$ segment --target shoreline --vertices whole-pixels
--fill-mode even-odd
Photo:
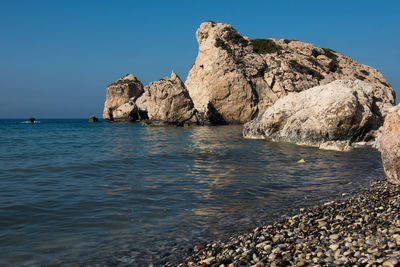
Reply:
[[[304,266],[322,264],[328,266],[351,265],[362,266],[400,266],[400,186],[391,184],[384,179],[378,179],[368,188],[349,198],[336,200],[308,209],[303,209],[296,215],[279,220],[271,224],[256,228],[251,232],[245,234],[233,236],[226,242],[218,241],[210,243],[204,246],[196,245],[193,249],[193,253],[177,266],[183,267],[200,266],[290,266]]]

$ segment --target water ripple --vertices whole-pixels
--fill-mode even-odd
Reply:
[[[151,263],[161,265],[167,262],[179,262],[193,244],[228,237],[231,233],[242,232],[275,219],[284,213],[300,207],[313,205],[359,189],[383,174],[379,154],[373,150],[357,150],[347,153],[327,151],[281,143],[271,143],[260,140],[246,140],[241,137],[242,126],[169,128],[159,127],[143,127],[138,124],[114,124],[102,123],[90,124],[83,120],[42,120],[38,125],[22,124],[17,120],[0,120],[0,223],[0,265],[30,265],[93,264],[108,265],[127,264],[140,266]],[[303,158],[307,163],[299,164],[295,162]]]

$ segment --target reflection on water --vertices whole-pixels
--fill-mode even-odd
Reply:
[[[4,171],[0,183],[2,189],[0,207],[0,265],[65,264],[81,263],[109,265],[126,263],[141,266],[152,262],[158,265],[168,262],[177,263],[194,244],[227,237],[231,234],[248,230],[276,219],[282,214],[300,207],[313,205],[336,198],[343,192],[350,192],[367,185],[369,181],[382,175],[379,153],[371,150],[357,150],[347,153],[327,151],[281,143],[271,143],[260,140],[246,140],[241,137],[242,126],[196,127],[179,128],[173,127],[143,127],[138,124],[89,124],[85,121],[44,121],[39,125],[18,124],[2,121],[0,129],[0,167]],[[304,164],[297,164],[298,159],[306,159]]]

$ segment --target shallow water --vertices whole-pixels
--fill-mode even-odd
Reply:
[[[0,265],[54,265],[79,263],[109,265],[127,264],[140,266],[151,263],[158,265],[180,262],[194,244],[225,238],[234,233],[240,233],[276,219],[281,215],[302,207],[311,206],[337,198],[343,193],[355,192],[368,185],[371,181],[383,176],[379,153],[369,149],[362,149],[347,153],[327,151],[281,143],[272,143],[261,140],[244,140],[241,135],[242,126],[189,127],[185,128],[167,127],[144,127],[138,124],[89,123],[85,120],[42,120],[36,124],[24,124],[22,120],[0,120]],[[304,164],[295,163],[301,159],[306,159]]]

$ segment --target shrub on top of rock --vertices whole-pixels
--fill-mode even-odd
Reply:
[[[274,42],[273,40],[269,39],[252,39],[250,41],[253,47],[255,53],[263,54],[267,54],[280,52],[283,48],[279,45]]]

